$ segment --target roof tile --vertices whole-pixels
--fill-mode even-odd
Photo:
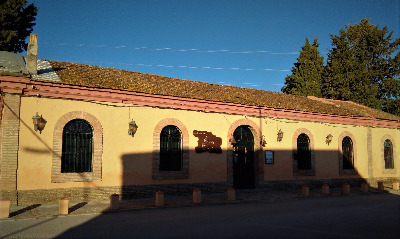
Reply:
[[[151,94],[172,96],[207,100],[256,106],[284,109],[349,116],[370,117],[400,121],[400,117],[369,108],[352,102],[336,101],[332,104],[326,100],[315,97],[311,98],[255,89],[213,84],[196,81],[185,80],[155,75],[97,66],[82,64],[52,61],[49,61],[55,71],[60,79],[60,83],[91,87],[115,89]]]

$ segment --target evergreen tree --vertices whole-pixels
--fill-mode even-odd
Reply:
[[[307,37],[305,43],[296,62],[292,68],[292,74],[285,78],[285,85],[282,89],[283,93],[306,96],[314,96],[321,97],[321,89],[320,87],[322,75],[324,71],[324,60],[322,56],[321,57],[318,48],[319,44],[316,37],[313,42],[311,46]]]
[[[400,53],[398,50],[400,43],[400,39],[391,40],[393,32],[388,33],[387,27],[380,29],[375,25],[370,24],[368,19],[363,19],[359,24],[346,26],[345,29],[340,30],[339,35],[331,35],[331,38],[333,47],[328,54],[327,64],[321,85],[323,98],[328,98],[342,100],[351,100],[365,105],[371,107],[384,110],[391,113],[395,113],[399,114],[400,86],[399,80],[400,70]]]
[[[34,22],[36,20],[37,8],[32,4],[27,5],[27,0],[0,0],[0,51],[21,52],[27,49],[27,44],[25,41],[26,37],[30,35],[33,30]]]

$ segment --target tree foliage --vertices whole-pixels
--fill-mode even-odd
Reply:
[[[4,51],[17,52],[21,52],[27,49],[27,44],[25,41],[26,37],[33,31],[34,21],[36,20],[37,10],[33,3],[28,5],[26,0],[0,0],[0,50]]]
[[[298,59],[298,61],[292,69],[292,75],[285,77],[285,87],[282,88],[282,92],[292,94],[321,96],[325,98],[344,100],[349,100],[394,114],[400,115],[400,39],[392,39],[393,32],[389,32],[386,26],[381,29],[377,26],[370,23],[368,19],[364,19],[359,23],[354,25],[350,24],[340,31],[338,35],[331,35],[332,47],[328,54],[327,62],[321,77],[320,73],[322,57],[319,57],[317,49],[318,45],[315,39],[311,46],[307,39]]]
[[[343,100],[351,100],[365,105],[371,107],[384,110],[391,113],[396,113],[396,103],[398,107],[400,96],[400,85],[399,81],[400,67],[400,54],[398,50],[400,43],[400,39],[391,40],[393,32],[388,33],[387,27],[380,29],[375,25],[370,24],[368,19],[363,19],[359,24],[347,26],[339,32],[339,35],[331,35],[333,48],[329,52],[324,76],[321,84],[323,97],[327,98]]]
[[[285,78],[285,85],[282,89],[282,92],[289,94],[307,96],[311,95],[319,97],[321,96],[321,91],[320,87],[323,71],[324,73],[324,60],[322,56],[321,57],[318,48],[319,44],[316,38],[314,40],[312,44],[310,44],[308,38],[306,38],[305,43],[296,62],[292,68],[292,74]]]

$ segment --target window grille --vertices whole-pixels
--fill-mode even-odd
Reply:
[[[342,151],[343,169],[354,169],[354,160],[353,145],[352,141],[350,137],[347,136],[343,138],[342,145]]]
[[[176,126],[170,125],[163,128],[160,135],[160,166],[159,171],[182,171],[182,139],[180,130]]]
[[[66,124],[63,130],[63,141],[61,163],[61,173],[71,173],[92,172],[92,163],[93,141],[93,130],[90,124],[84,120],[80,119],[76,119],[71,121]]]
[[[298,136],[297,141],[297,154],[295,158],[297,160],[297,164],[298,170],[311,170],[311,155],[310,142],[309,137],[305,134],[303,133]]]
[[[387,138],[384,142],[384,153],[385,169],[392,169],[394,168],[393,151],[393,147],[392,142],[388,139]]]

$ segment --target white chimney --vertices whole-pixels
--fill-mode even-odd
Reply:
[[[26,70],[27,70],[29,74],[36,75],[37,73],[37,59],[38,51],[37,38],[37,34],[30,34],[29,44],[28,45],[27,49],[26,66]]]

